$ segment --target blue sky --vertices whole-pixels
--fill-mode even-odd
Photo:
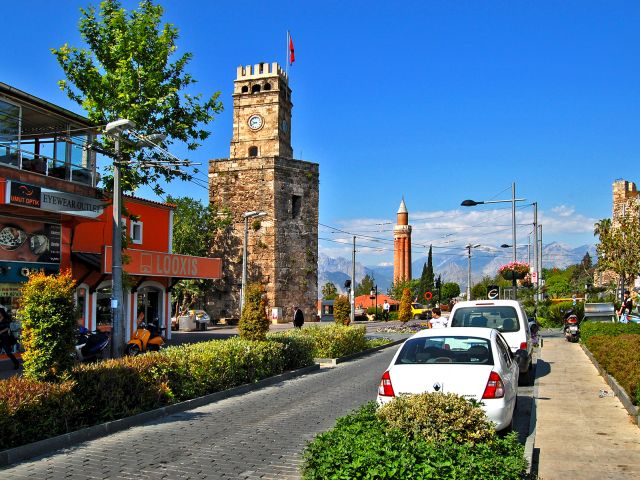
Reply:
[[[640,64],[640,2],[611,1],[431,1],[213,2],[165,1],[165,20],[180,28],[179,49],[195,54],[188,71],[199,81],[197,90],[205,94],[219,90],[226,109],[210,126],[212,137],[189,158],[206,166],[207,159],[228,157],[232,122],[232,88],[237,65],[285,60],[287,28],[292,32],[297,58],[289,73],[294,105],[292,127],[294,157],[320,163],[320,222],[346,231],[391,238],[390,225],[402,198],[406,199],[416,243],[457,246],[480,241],[492,246],[511,241],[509,210],[458,207],[462,199],[509,199],[511,182],[517,182],[517,195],[538,202],[546,242],[558,241],[574,245],[593,243],[592,222],[611,215],[611,184],[616,178],[636,179],[640,141]],[[0,81],[81,113],[55,85],[63,73],[48,50],[66,42],[79,47],[79,7],[90,4],[86,1],[25,0],[21,2],[3,2],[4,37],[15,56],[5,55]],[[393,259],[389,247],[380,250],[362,248],[363,262],[378,265]],[[206,199],[206,190],[178,182],[167,189],[174,195],[186,195]],[[525,239],[530,228],[531,208],[518,208],[518,238]],[[321,239],[319,248],[330,255],[348,255],[348,247]],[[348,239],[321,226],[320,238]],[[178,155],[187,154],[178,146],[171,150]],[[136,2],[124,1],[125,8],[135,7]]]

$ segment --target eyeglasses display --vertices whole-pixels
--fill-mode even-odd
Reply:
[[[60,259],[61,232],[60,225],[0,216],[0,260],[9,261],[59,263]]]
[[[0,229],[0,248],[9,251],[15,250],[22,246],[29,239],[29,249],[36,255],[41,255],[49,251],[49,240],[47,236],[43,234],[28,234],[18,227],[6,226]]]

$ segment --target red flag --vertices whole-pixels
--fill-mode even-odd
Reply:
[[[289,34],[289,64],[291,65],[293,64],[295,60],[294,47],[291,35]]]

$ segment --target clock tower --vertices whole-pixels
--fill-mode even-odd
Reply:
[[[230,146],[230,158],[209,160],[209,201],[221,212],[228,211],[231,215],[231,223],[227,229],[213,232],[213,255],[223,257],[223,279],[214,283],[214,289],[207,299],[207,309],[214,318],[238,319],[240,315],[240,297],[243,278],[243,254],[246,247],[246,272],[247,284],[260,283],[264,289],[269,317],[276,323],[290,322],[293,317],[293,306],[302,308],[306,321],[316,319],[317,309],[319,164],[294,159],[291,143],[291,123],[292,103],[288,75],[275,63],[260,63],[252,66],[238,67],[233,96],[233,127]]]
[[[276,64],[261,63],[253,66],[238,67],[233,96],[234,107],[233,118],[233,131],[230,150],[230,158],[263,157],[274,156],[293,158],[291,143],[291,113],[292,109],[291,92],[285,72]]]

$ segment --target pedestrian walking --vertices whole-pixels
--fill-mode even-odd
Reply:
[[[383,319],[386,321],[390,320],[389,319],[390,305],[386,299],[385,298],[383,305]]]
[[[17,342],[10,329],[11,319],[9,315],[4,308],[0,307],[0,351],[4,350],[13,363],[15,371],[20,368],[20,363],[12,352],[14,346]]]
[[[441,308],[433,307],[431,313],[432,311],[432,317],[428,322],[430,328],[443,328],[447,326],[447,319],[441,316]]]
[[[304,323],[304,315],[302,310],[297,306],[295,306],[294,309],[294,317],[293,321],[294,327],[298,328],[302,328],[302,327]]]

